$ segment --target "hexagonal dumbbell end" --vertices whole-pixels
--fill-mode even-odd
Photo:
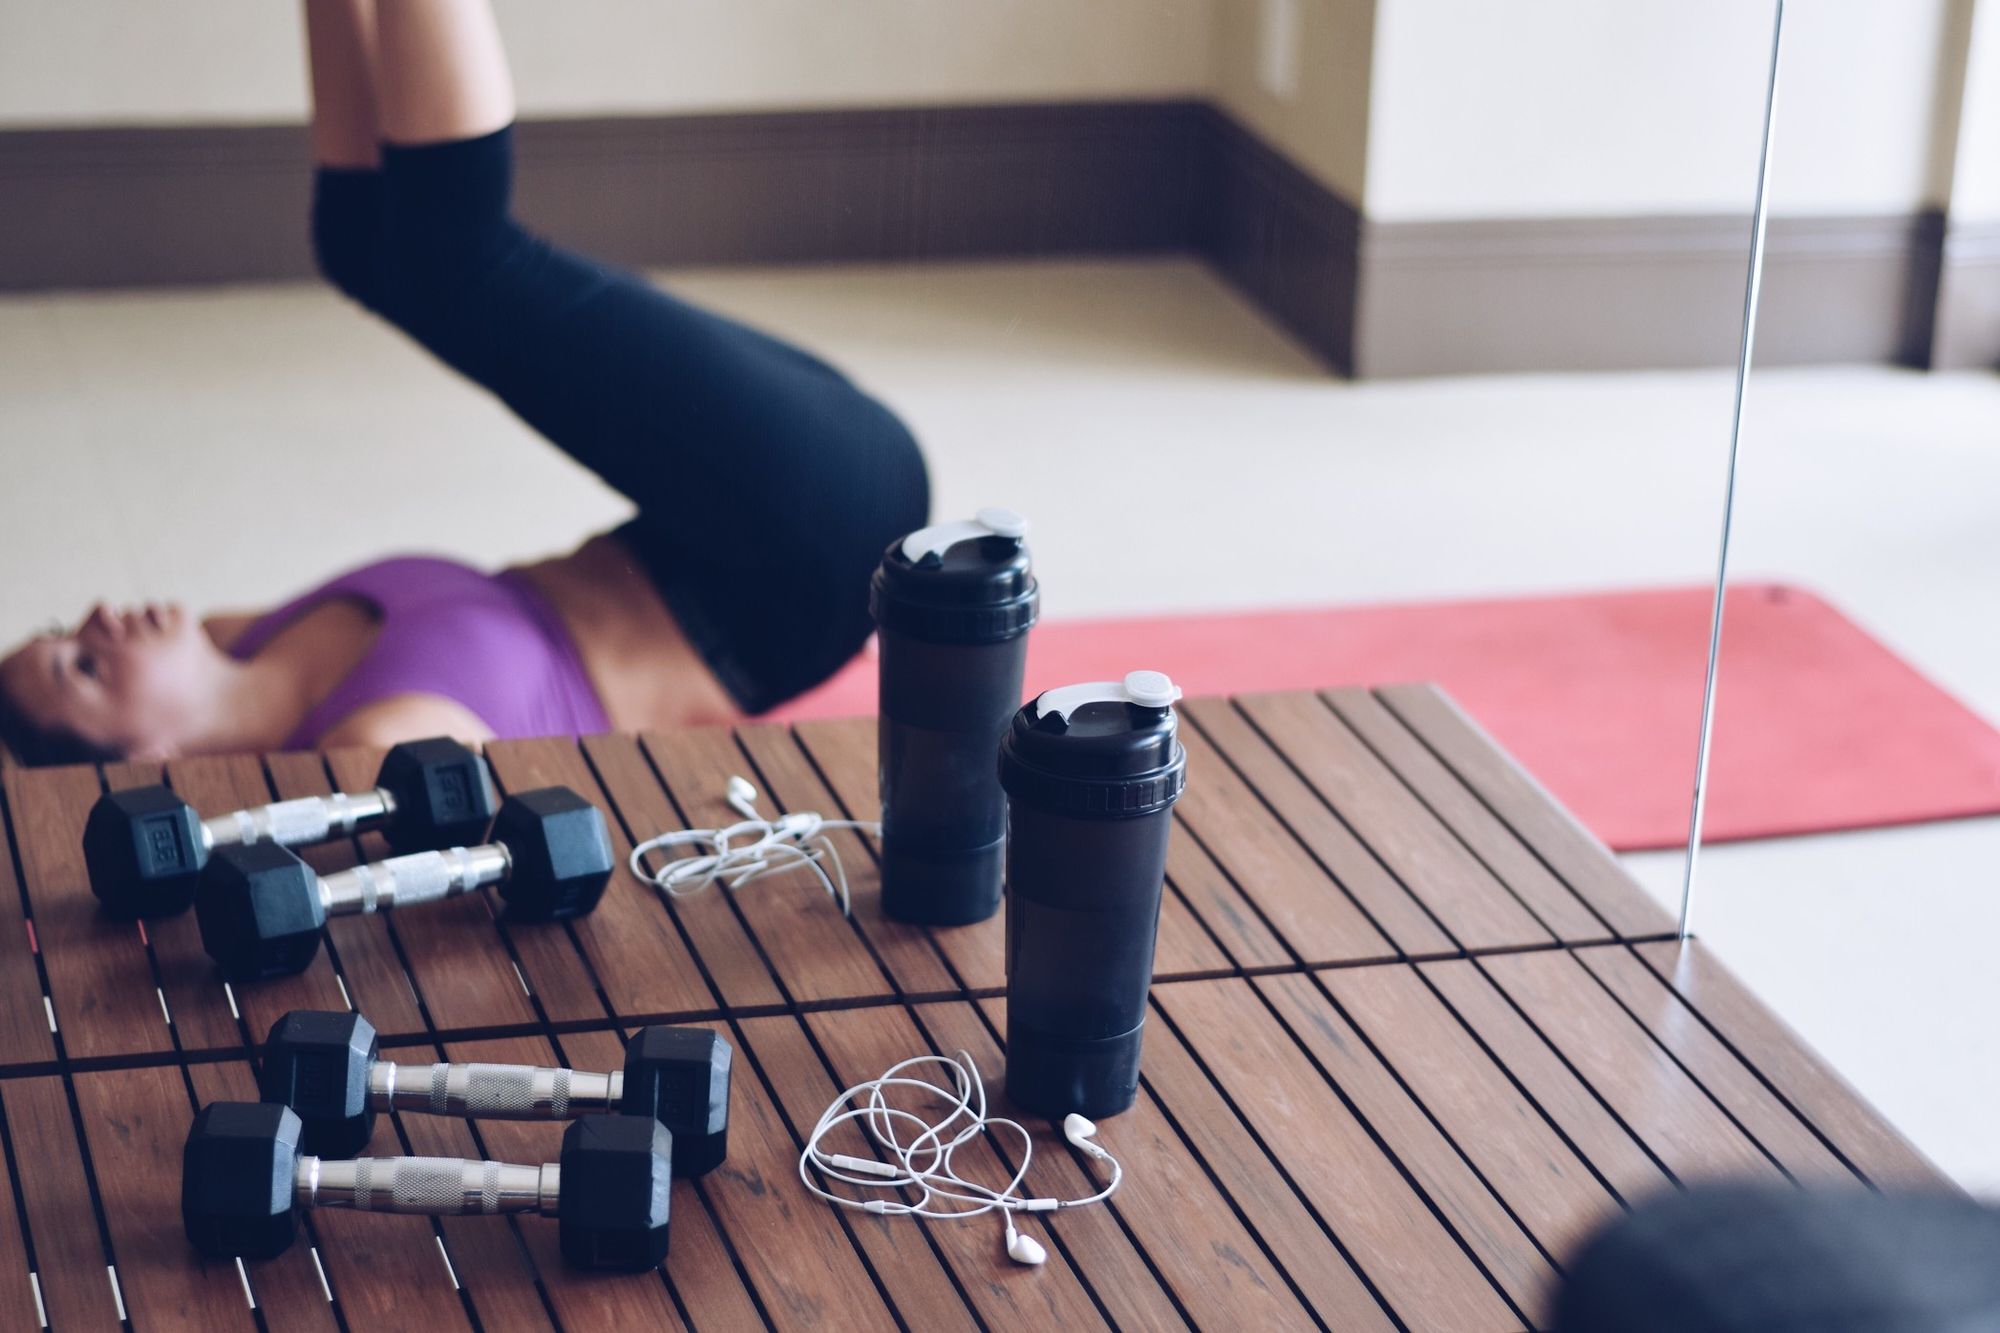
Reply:
[[[388,842],[398,854],[478,844],[484,840],[499,803],[487,764],[476,752],[446,737],[399,743],[387,752],[378,775],[378,786],[392,796],[396,813],[384,829]]]
[[[573,1122],[564,1133],[560,1162],[561,1177],[558,1213],[560,1248],[566,1260],[582,1268],[634,1272],[659,1265],[668,1253],[672,1136],[657,1120],[633,1116],[591,1116]]]
[[[613,868],[613,855],[603,815],[595,805],[568,788],[550,787],[510,795],[502,804],[494,823],[491,840],[506,847],[512,865],[499,890],[510,916],[523,920],[561,920],[590,912],[602,896]]]
[[[302,1121],[300,1147],[305,1153],[322,1157],[350,1157],[360,1152],[373,1136],[377,1113],[370,1102],[369,1071],[380,1053],[376,1029],[360,1014],[294,1010],[280,1018],[269,1032],[258,1082],[262,1101],[290,1106]]]
[[[147,786],[102,794],[93,805],[84,828],[83,849],[90,887],[106,912],[121,917],[169,915],[186,910],[207,857],[207,844],[200,818],[193,808],[164,786]]]
[[[207,865],[197,890],[195,907],[203,947],[230,980],[249,980],[294,974],[308,966],[317,950],[326,918],[317,878],[311,868],[290,850],[268,843],[219,848]]]
[[[204,1107],[195,1117],[183,1149],[181,1200],[184,1230],[194,1249],[211,1258],[267,1259],[289,1248],[295,1234],[294,1185],[299,1157],[300,1119],[288,1108],[270,1104],[217,1102]]]
[[[711,1030],[687,1027],[649,1027],[638,1030],[627,1043],[620,1109],[625,1114],[653,1117],[669,1128],[672,1136],[674,1175],[685,1177],[700,1176],[714,1169],[726,1158],[732,1049],[726,1040]]]

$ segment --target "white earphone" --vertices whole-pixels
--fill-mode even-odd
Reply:
[[[808,867],[845,915],[851,915],[850,891],[838,850],[826,833],[847,828],[880,836],[881,826],[875,822],[825,818],[815,812],[794,812],[769,821],[756,809],[757,789],[746,779],[733,775],[727,782],[725,800],[745,819],[726,828],[678,830],[654,837],[635,846],[628,861],[633,874],[675,897],[695,895],[718,881],[731,892],[764,875]],[[648,852],[679,847],[704,848],[699,854],[666,861],[658,870],[649,870],[644,862]]]
[[[1030,1266],[1044,1264],[1048,1252],[1038,1240],[1017,1230],[1015,1212],[1049,1212],[1085,1206],[1108,1199],[1122,1183],[1122,1165],[1094,1139],[1096,1125],[1074,1112],[1065,1118],[1062,1131],[1070,1144],[1109,1168],[1109,1181],[1099,1193],[1073,1200],[1021,1197],[1018,1192],[1030,1166],[1034,1144],[1028,1129],[1013,1119],[988,1116],[983,1081],[970,1055],[961,1050],[952,1057],[925,1054],[895,1064],[878,1077],[844,1090],[821,1115],[800,1156],[799,1175],[810,1192],[833,1205],[874,1214],[952,1219],[999,1211],[1003,1221],[1006,1252],[1013,1261]],[[999,1188],[964,1179],[953,1166],[953,1154],[962,1146],[994,1130],[1010,1131],[1020,1139],[1019,1166]],[[828,1152],[822,1145],[829,1133],[848,1123],[858,1123],[889,1160]],[[904,1088],[945,1104],[946,1113],[930,1118],[888,1103],[885,1091]],[[826,1186],[835,1182],[874,1192],[915,1189],[919,1198],[865,1198],[836,1193]],[[950,1071],[950,1087],[908,1072],[924,1065],[940,1065]],[[907,1143],[896,1131],[900,1123],[914,1131]]]

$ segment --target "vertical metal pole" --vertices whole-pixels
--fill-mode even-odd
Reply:
[[[1785,0],[1776,0],[1750,254],[1727,467],[1716,584],[1713,605],[1678,935],[1684,940],[1690,935],[1692,904],[1704,817],[1730,546],[1747,383],[1752,357],[1768,220],[1768,190]]]

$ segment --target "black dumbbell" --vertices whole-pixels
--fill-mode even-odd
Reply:
[[[181,1203],[185,1233],[196,1250],[211,1258],[272,1259],[293,1244],[299,1212],[314,1207],[439,1216],[528,1212],[558,1218],[562,1255],[580,1268],[637,1272],[660,1264],[668,1251],[672,1137],[657,1120],[612,1114],[579,1119],[565,1130],[558,1164],[531,1166],[451,1158],[401,1157],[331,1161],[300,1152],[300,1119],[287,1107],[265,1103],[215,1102],[196,1114],[184,1146]]]
[[[367,913],[455,896],[496,883],[510,919],[534,921],[562,920],[590,912],[601,898],[614,865],[605,820],[597,807],[568,788],[544,788],[509,796],[499,807],[488,844],[400,856],[320,877],[291,851],[268,842],[218,849],[204,870],[194,899],[203,947],[231,980],[247,980],[298,973],[311,964],[327,917]]]
[[[704,1028],[656,1026],[639,1029],[627,1042],[623,1070],[607,1074],[546,1067],[476,1063],[398,1064],[380,1060],[377,1033],[358,1013],[299,1010],[283,1015],[269,1031],[259,1083],[262,1100],[290,1106],[303,1121],[302,1150],[323,1157],[346,1157],[362,1150],[373,1136],[377,1112],[391,1110],[516,1120],[558,1120],[607,1111],[656,1117],[672,1133],[674,1174],[699,1177],[720,1164],[726,1155],[732,1047],[717,1033]]]
[[[438,738],[400,744],[387,751],[372,792],[308,797],[245,809],[205,819],[165,786],[138,787],[104,794],[95,802],[85,825],[83,848],[91,888],[106,912],[125,917],[175,914],[187,909],[210,853],[222,847],[268,843],[294,848],[366,830],[381,829],[398,854],[480,842],[499,802],[484,758],[452,739]]]

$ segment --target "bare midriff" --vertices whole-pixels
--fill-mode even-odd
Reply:
[[[684,634],[643,570],[612,537],[598,535],[570,554],[512,568],[512,572],[527,580],[561,618],[614,729],[624,731],[729,723],[743,715]]]

